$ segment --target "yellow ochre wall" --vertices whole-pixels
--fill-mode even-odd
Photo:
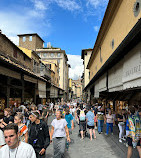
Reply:
[[[99,46],[100,47],[101,45],[101,56],[103,61],[101,63],[100,58],[100,49],[98,49],[97,53],[96,51],[92,59],[92,63],[89,65],[90,73],[90,80],[93,78],[98,71],[103,65],[107,60],[120,44],[128,34],[141,17],[141,10],[137,17],[134,16],[134,12],[133,10],[136,0],[122,0],[117,7],[115,11],[114,15],[112,19],[105,35]],[[112,50],[111,44],[113,38],[114,40],[114,47]]]

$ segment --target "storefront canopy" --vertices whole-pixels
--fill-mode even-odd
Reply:
[[[46,82],[44,82],[40,80],[38,80],[38,88],[39,94],[39,98],[46,98]]]

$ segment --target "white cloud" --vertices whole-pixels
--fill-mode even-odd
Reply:
[[[16,12],[16,10],[7,12],[3,11],[0,11],[0,19],[1,23],[0,24],[0,28],[4,34],[9,37],[11,41],[13,41],[17,46],[18,44],[18,39],[17,34],[28,33],[37,33],[42,36],[46,35],[46,36],[50,33],[51,27],[51,26],[48,15],[46,15],[46,20],[44,20],[44,16],[41,15],[44,15],[42,11],[41,12],[30,8],[26,9],[26,11],[24,10],[25,8],[20,12]],[[42,25],[39,24],[42,23]],[[42,29],[45,28],[47,29]]]
[[[76,11],[81,9],[80,3],[77,3],[76,0],[30,0],[34,5],[35,9],[40,10],[46,10],[48,7],[49,9],[51,4],[56,4],[60,7],[66,10],[71,11]]]
[[[19,45],[19,41],[18,36],[10,36],[8,37],[14,44]]]
[[[73,11],[81,9],[80,5],[75,1],[73,0],[54,0],[54,2],[56,2],[58,6],[59,6],[64,9],[71,11]]]
[[[84,69],[83,64],[83,60],[82,60],[80,55],[73,55],[67,54],[69,62],[69,63],[71,66],[71,68],[69,70],[69,78],[76,79],[77,79],[82,76],[82,74]]]
[[[36,9],[39,10],[46,10],[47,8],[43,2],[43,1],[38,0],[34,0],[34,4]]]
[[[103,6],[107,5],[108,0],[87,0],[86,6],[89,6],[90,5],[94,7],[95,8],[100,7],[98,6]]]
[[[94,29],[97,33],[99,30],[99,26],[94,26]]]
[[[104,13],[106,8],[109,1],[110,0],[85,0],[86,2],[86,6],[87,10],[86,11],[85,20],[87,20],[87,17],[92,16],[96,16],[100,22],[102,20],[103,16]]]

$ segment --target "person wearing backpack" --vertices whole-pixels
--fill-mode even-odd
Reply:
[[[84,139],[84,135],[86,131],[86,111],[82,109],[84,108],[82,107],[81,107],[79,119],[79,125],[80,129],[81,139],[82,141]]]

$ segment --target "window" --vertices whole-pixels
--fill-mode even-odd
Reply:
[[[23,42],[27,41],[26,40],[26,37],[23,37]]]
[[[89,72],[89,80],[90,78],[90,70]]]
[[[29,41],[32,41],[32,36],[29,36]]]
[[[26,56],[24,54],[24,62],[26,60]]]
[[[56,60],[58,61],[58,64],[60,64],[60,59]]]
[[[61,55],[61,53],[58,53],[58,57],[62,56]]]
[[[100,49],[100,60],[101,64],[103,60],[102,58],[101,51],[101,46]]]
[[[111,42],[111,46],[113,50],[114,47],[114,38]]]
[[[17,58],[17,52],[16,48],[13,48],[13,57]]]
[[[42,54],[39,53],[37,53],[40,58],[40,56]]]
[[[43,57],[47,57],[47,53],[43,53]]]
[[[140,5],[141,6],[140,2],[141,3],[141,2],[137,1],[139,0],[137,0],[134,5],[134,10],[133,8],[134,14],[134,15],[136,18],[139,14],[141,9]]]
[[[51,53],[50,56],[53,57],[54,57],[54,53]]]

